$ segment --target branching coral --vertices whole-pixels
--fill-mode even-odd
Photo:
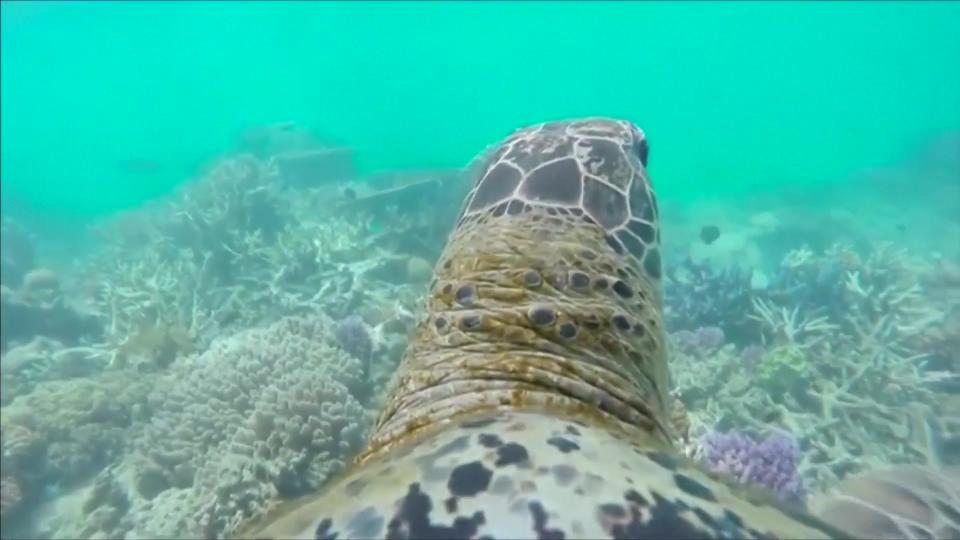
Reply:
[[[108,241],[102,253],[88,261],[86,268],[87,282],[93,285],[92,300],[109,321],[110,334],[117,343],[135,334],[144,326],[164,326],[177,327],[206,342],[224,321],[241,318],[237,312],[242,300],[236,296],[242,291],[239,269],[263,258],[262,253],[278,238],[285,224],[281,201],[265,167],[251,156],[222,159],[201,179],[184,187],[173,201],[139,210],[110,226],[101,227],[101,234]]]
[[[248,155],[223,158],[205,175],[182,189],[172,200],[133,212],[114,224],[100,228],[106,247],[81,268],[91,301],[106,320],[111,343],[116,347],[150,328],[166,328],[189,337],[192,346],[202,351],[215,336],[289,315],[300,315],[323,309],[336,318],[348,316],[377,292],[372,280],[360,277],[386,255],[381,238],[371,232],[371,217],[362,213],[318,216],[318,208],[332,209],[330,190],[290,190],[269,166]]]
[[[671,376],[676,393],[690,411],[699,413],[712,402],[722,396],[734,395],[748,388],[750,384],[749,378],[744,376],[734,346],[729,344],[714,348],[708,348],[690,344],[688,335],[683,331],[670,334]],[[715,424],[718,418],[704,420],[711,425]],[[695,413],[691,419],[696,424],[699,416]],[[693,432],[697,431],[699,426],[693,425]]]
[[[828,315],[833,312],[842,312],[845,308],[843,301],[843,277],[848,270],[859,267],[860,259],[858,255],[842,245],[835,245],[822,254],[817,254],[805,247],[789,251],[783,258],[778,271],[764,291],[762,297],[776,305],[789,306],[802,312],[807,317],[816,317]]]
[[[426,213],[412,225],[389,221],[390,213],[377,212],[375,199],[345,215],[337,214],[335,190],[295,189],[281,181],[273,165],[249,156],[227,156],[173,196],[127,214],[100,228],[101,250],[77,263],[64,291],[79,291],[104,324],[106,342],[15,356],[17,370],[4,370],[4,398],[12,387],[21,395],[48,378],[59,378],[59,358],[69,356],[115,373],[135,374],[164,386],[141,411],[159,411],[148,426],[124,426],[122,438],[133,444],[124,460],[100,475],[98,497],[108,502],[91,505],[81,518],[62,523],[61,536],[194,535],[218,536],[230,530],[235,521],[263,510],[268,501],[311,490],[341,465],[360,439],[369,417],[362,404],[373,398],[371,381],[383,382],[391,375],[422,291],[408,284],[415,278],[423,288],[432,263],[416,257],[395,240],[410,228],[437,219]],[[74,441],[44,445],[42,454],[67,469],[97,470],[107,459],[87,467],[85,448],[72,452]],[[363,362],[352,359],[335,344],[334,326],[325,317],[353,321],[360,315],[369,340],[345,339]],[[400,261],[405,272],[381,276],[375,271],[387,261]],[[390,234],[374,234],[373,215],[390,224]],[[37,293],[52,290],[40,273],[31,280]],[[264,329],[218,338],[277,319],[285,321]],[[105,428],[102,435],[121,438],[121,432]],[[118,439],[108,446],[123,449]],[[143,436],[129,434],[142,428]]]
[[[756,383],[770,392],[774,399],[778,399],[783,396],[785,392],[789,392],[810,381],[815,375],[814,369],[807,358],[807,354],[799,347],[792,345],[781,345],[765,352],[756,367]]]
[[[914,342],[925,330],[941,320],[944,315],[925,301],[920,285],[913,280],[902,280],[892,281],[884,279],[878,283],[864,286],[859,272],[850,272],[847,277],[846,285],[851,307],[851,311],[846,320],[861,342],[869,342],[872,346],[885,348],[891,356],[906,356]]]
[[[915,265],[905,253],[882,246],[863,258],[837,246],[821,256],[808,252],[794,252],[783,265],[793,281],[781,278],[779,285],[757,293],[754,318],[763,330],[769,348],[749,363],[729,345],[706,355],[674,348],[672,372],[679,393],[688,407],[695,430],[736,428],[763,431],[774,427],[794,433],[805,453],[799,474],[814,491],[832,485],[845,475],[883,463],[924,462],[932,453],[926,432],[925,417],[957,417],[956,400],[944,399],[933,392],[946,384],[942,372],[932,372],[923,364],[928,354],[923,337],[940,324],[937,310],[919,281]],[[792,282],[791,295],[778,286]]]
[[[809,319],[799,316],[799,308],[795,307],[791,310],[775,306],[772,302],[759,298],[753,298],[754,314],[748,315],[748,317],[759,322],[761,326],[761,334],[763,342],[775,345],[787,345],[800,348],[808,348],[816,346],[824,341],[830,331],[834,330],[838,327],[827,322],[827,317],[823,316]]]

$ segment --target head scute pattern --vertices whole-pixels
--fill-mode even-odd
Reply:
[[[492,154],[478,176],[466,200],[458,226],[485,213],[497,216],[523,213],[537,207],[549,209],[552,214],[577,218],[602,227],[608,244],[618,253],[631,259],[651,280],[658,281],[661,276],[658,219],[656,203],[646,171],[648,144],[642,131],[630,122],[603,118],[590,118],[582,120],[549,122],[518,130],[504,141]]]

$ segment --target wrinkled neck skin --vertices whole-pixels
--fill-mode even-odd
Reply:
[[[545,211],[519,215],[487,216],[461,224],[453,233],[439,261],[424,313],[389,389],[384,408],[359,464],[449,424],[497,410],[535,411],[609,430],[652,447],[670,447],[675,438],[668,420],[667,373],[659,287],[606,244],[600,227],[565,216],[548,215]]]

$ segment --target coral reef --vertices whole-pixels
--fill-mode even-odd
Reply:
[[[367,376],[369,374],[371,358],[373,353],[374,344],[367,326],[359,315],[352,315],[337,322],[335,329],[336,340],[340,347],[349,355],[360,361],[363,375]]]
[[[221,537],[231,532],[241,521],[261,514],[276,500],[302,495],[316,488],[358,450],[372,417],[355,396],[369,391],[358,360],[341,352],[334,340],[334,323],[321,316],[306,318],[286,318],[266,327],[243,331],[230,337],[217,339],[206,352],[177,361],[158,381],[148,403],[153,413],[148,424],[130,437],[129,449],[122,461],[100,475],[85,496],[81,516],[60,525],[59,536],[100,534],[109,537]],[[101,529],[91,530],[90,523],[100,523]]]
[[[185,186],[172,199],[130,213],[98,228],[104,244],[100,252],[81,261],[77,272],[90,302],[105,321],[108,341],[116,347],[150,328],[175,330],[194,349],[202,351],[214,337],[283,317],[311,313],[321,309],[336,319],[344,318],[381,296],[391,295],[399,277],[405,286],[405,274],[422,279],[424,265],[431,262],[410,262],[413,257],[435,256],[427,250],[417,254],[406,251],[410,246],[390,240],[421,226],[412,220],[381,218],[378,227],[388,232],[376,233],[373,221],[378,205],[341,212],[335,210],[339,194],[333,189],[297,190],[282,182],[274,165],[247,154],[221,158],[205,174]],[[393,257],[412,272],[389,273],[389,278],[369,272]],[[330,215],[318,216],[317,208],[331,209]]]
[[[960,262],[954,262],[941,257],[932,264],[921,269],[919,278],[921,284],[927,292],[927,298],[934,300],[934,305],[945,315],[939,321],[925,328],[917,337],[918,347],[928,352],[927,365],[930,370],[941,375],[934,384],[953,394],[960,394]]]
[[[98,228],[100,249],[59,274],[35,261],[34,240],[20,225],[4,217],[0,240],[0,402],[2,406],[0,496],[3,536],[102,537],[224,537],[281,501],[315,490],[356,452],[381,398],[376,391],[392,377],[465,186],[457,170],[391,172],[357,180],[351,151],[322,144],[297,125],[285,123],[247,132],[240,144],[244,153],[223,156],[172,196],[118,217]],[[807,209],[751,210],[738,227],[723,227],[716,243],[689,247],[670,242],[665,286],[665,318],[670,330],[674,421],[690,453],[714,471],[769,488],[790,502],[832,486],[853,473],[892,463],[946,463],[960,431],[960,263],[956,245],[922,259],[889,244],[868,244],[849,211],[829,210],[800,226],[788,225]],[[857,245],[830,243],[841,222]],[[699,217],[683,225],[695,231],[703,225]]]
[[[668,271],[665,283],[665,306],[664,313],[667,326],[671,331],[692,330],[703,327],[719,327],[730,341],[739,345],[753,343],[756,339],[755,324],[745,316],[750,312],[754,294],[751,282],[752,272],[738,267],[729,267],[721,271],[715,271],[708,262],[697,263],[688,258]]]
[[[103,331],[100,320],[93,314],[85,312],[70,304],[60,292],[55,274],[46,270],[34,270],[25,275],[21,288],[15,291],[5,286],[0,286],[0,317],[3,321],[0,331],[0,351],[5,351],[11,344],[23,344],[38,336],[52,338],[67,344],[77,344],[96,341],[102,337]]]
[[[95,313],[91,313],[82,308],[64,291],[59,275],[49,268],[36,266],[33,236],[13,220],[4,216],[0,230],[0,342],[0,359],[3,363],[3,391],[0,395],[0,402],[8,403],[21,392],[15,388],[20,382],[30,387],[33,371],[43,371],[49,362],[35,361],[42,358],[50,359],[52,350],[72,346],[71,353],[85,350],[103,337],[103,328]],[[61,361],[65,355],[59,354],[57,360],[58,367],[76,376],[79,371],[85,371],[79,362],[73,367]]]
[[[288,143],[270,141],[262,157],[243,154],[223,157],[175,194],[97,226],[98,249],[60,270],[67,278],[61,281],[54,272],[28,265],[3,290],[3,444],[15,449],[32,440],[31,459],[5,458],[5,485],[21,487],[17,534],[64,537],[181,535],[226,535],[237,522],[265,510],[273,502],[310,491],[339,468],[360,442],[379,396],[373,391],[392,376],[432,270],[436,247],[431,237],[447,227],[436,225],[436,212],[414,217],[396,207],[397,201],[423,206],[418,189],[377,190],[355,207],[338,206],[343,194],[334,189],[307,189],[286,177],[277,157],[308,149],[292,138]],[[103,416],[75,418],[73,427],[52,427],[66,417],[47,404],[51,398]],[[72,387],[92,400],[116,393],[115,403],[129,411],[126,417],[97,401],[94,405],[70,394]],[[124,384],[142,400],[135,405],[114,384]]]
[[[0,372],[0,404],[7,405],[18,396],[29,394],[37,384],[42,382],[92,376],[101,371],[109,362],[109,352],[100,348],[80,346],[74,347],[64,347],[60,342],[44,337],[35,337],[28,343],[12,348],[2,355],[3,368]]]
[[[697,352],[714,350],[725,344],[726,340],[724,331],[717,327],[709,326],[698,328],[694,331],[686,330],[681,330],[673,333],[675,343],[680,350],[689,354],[697,354]]]
[[[16,490],[21,509],[36,504],[61,489],[69,489],[83,484],[123,454],[129,428],[148,414],[146,398],[150,382],[133,374],[107,371],[95,377],[43,382],[30,394],[18,397],[0,410],[0,465],[6,489]],[[19,513],[8,515],[5,521],[14,526],[26,517]]]
[[[794,438],[782,433],[774,433],[760,440],[748,434],[736,432],[726,433],[708,431],[699,438],[700,459],[711,472],[728,475],[741,484],[762,486],[771,490],[783,501],[801,504],[805,502],[806,494],[803,484],[796,471],[801,459],[800,447]]]
[[[804,455],[798,469],[804,484],[813,491],[821,490],[850,474],[883,464],[929,462],[936,453],[929,442],[927,418],[955,418],[960,416],[956,400],[945,399],[943,383],[956,376],[931,369],[929,362],[936,333],[945,320],[938,304],[919,281],[921,264],[905,252],[880,244],[864,257],[837,245],[818,255],[803,249],[786,254],[782,275],[767,288],[753,292],[750,315],[763,345],[720,344],[696,335],[704,331],[675,332],[672,337],[674,383],[691,416],[694,434],[715,430],[743,429],[761,432],[776,429],[795,435]]]

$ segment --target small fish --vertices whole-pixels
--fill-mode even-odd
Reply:
[[[896,230],[901,233],[905,233],[907,229],[907,227],[904,223],[900,223],[896,225]]]
[[[700,233],[700,238],[705,244],[709,245],[719,238],[720,234],[720,230],[717,226],[711,225],[706,225],[701,228]]]
[[[348,201],[355,201],[357,198],[357,193],[353,188],[347,187],[342,190],[342,194],[344,198]]]

